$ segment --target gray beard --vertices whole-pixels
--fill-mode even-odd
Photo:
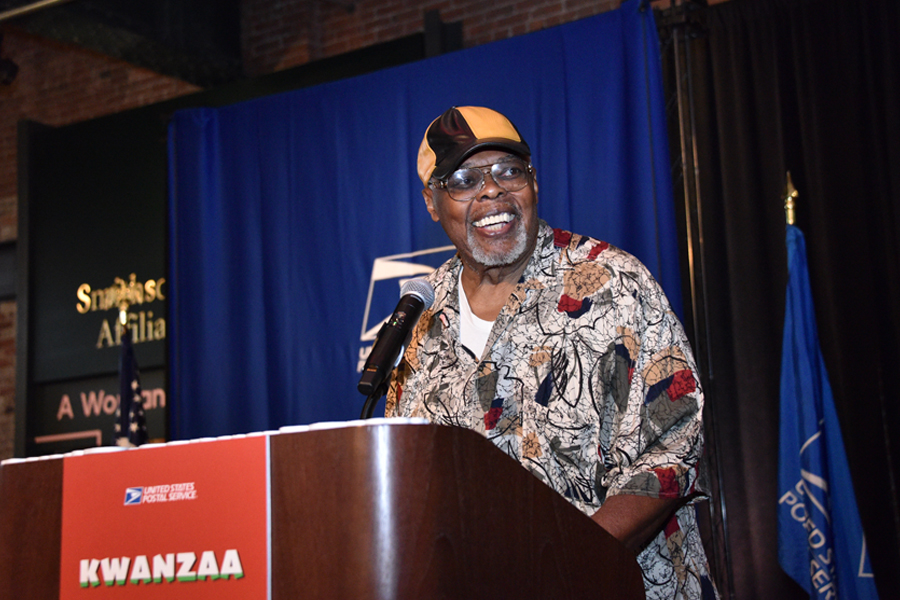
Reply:
[[[520,222],[516,228],[514,244],[512,248],[506,252],[493,252],[485,251],[476,241],[473,233],[471,229],[467,232],[467,241],[474,260],[479,264],[488,267],[494,267],[508,265],[513,263],[520,259],[527,249],[527,232]]]

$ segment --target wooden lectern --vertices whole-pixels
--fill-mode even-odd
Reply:
[[[604,598],[621,600],[645,598],[642,577],[633,554],[579,511],[477,433],[458,428],[429,425],[395,424],[381,420],[376,423],[275,434],[270,437],[272,598],[373,599],[381,600],[412,599],[513,597],[525,599]],[[0,470],[0,597],[23,600],[58,597],[63,462],[60,458],[33,462],[5,464]]]

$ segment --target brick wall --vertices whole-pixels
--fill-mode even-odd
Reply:
[[[243,31],[242,41],[245,71],[250,75],[266,73],[402,37],[423,31],[424,13],[436,9],[445,23],[462,22],[465,48],[546,28],[604,12],[618,7],[623,0],[406,0],[334,0],[310,2],[299,0],[244,0],[242,7]]]
[[[622,0],[443,0],[439,1],[389,0],[242,0],[242,41],[245,72],[249,75],[260,75],[423,31],[424,13],[438,9],[444,23],[462,21],[464,46],[469,47],[554,26],[617,8]],[[0,242],[16,239],[16,163],[17,121],[28,118],[56,127],[156,102],[196,91],[194,86],[80,48],[29,35],[16,29],[14,23],[0,25],[4,30],[3,55],[15,61],[21,69],[12,86],[0,86]],[[15,301],[0,302],[0,459],[13,455],[15,387]]]

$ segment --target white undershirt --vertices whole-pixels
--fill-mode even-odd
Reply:
[[[458,291],[460,306],[460,341],[467,348],[477,357],[481,357],[492,328],[494,322],[481,319],[473,313],[468,302],[461,279],[462,275],[462,270],[460,270],[460,278],[458,282]]]

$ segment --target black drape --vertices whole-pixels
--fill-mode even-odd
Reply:
[[[703,37],[690,43],[703,237],[700,249],[707,286],[708,332],[694,343],[710,356],[707,387],[710,403],[715,403],[716,451],[722,476],[732,574],[734,598],[803,598],[803,592],[778,568],[776,521],[780,360],[786,277],[786,260],[783,200],[787,170],[799,191],[797,225],[805,232],[820,338],[833,389],[871,559],[882,599],[900,598],[900,515],[897,486],[900,480],[900,392],[892,382],[900,373],[900,142],[900,8],[895,0],[734,0],[702,10]]]

